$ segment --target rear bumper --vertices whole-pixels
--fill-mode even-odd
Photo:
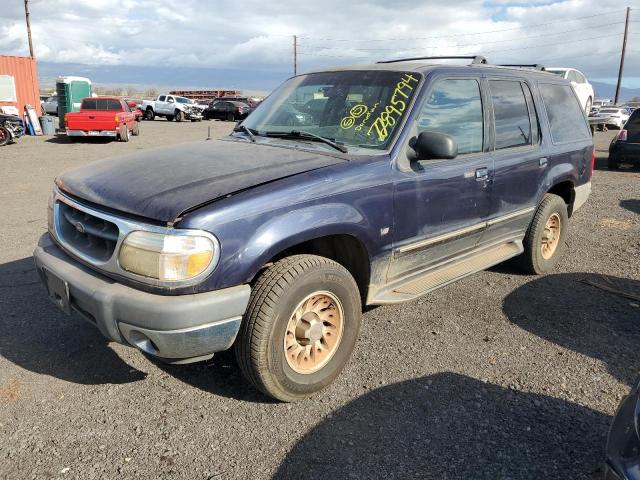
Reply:
[[[93,131],[75,130],[67,129],[66,132],[67,136],[90,137],[117,137],[117,131],[106,130],[98,131]]]
[[[589,182],[574,188],[575,197],[573,204],[572,213],[574,213],[582,207],[587,200],[590,195],[591,191],[591,182]]]
[[[47,275],[52,274],[68,284],[69,306],[96,327],[110,340],[136,347],[154,356],[173,361],[180,361],[202,357],[227,349],[233,344],[249,299],[250,288],[247,284],[221,290],[191,295],[165,296],[144,292],[116,282],[89,269],[67,255],[45,234],[41,238],[34,252],[35,265],[42,280],[47,285]]]
[[[621,141],[615,143],[612,147],[611,151],[619,155],[623,161],[640,161],[640,143],[629,143]]]

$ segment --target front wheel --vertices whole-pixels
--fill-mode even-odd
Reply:
[[[308,397],[329,385],[343,369],[350,357],[358,337],[361,319],[361,301],[357,285],[348,271],[338,263],[323,257],[312,255],[294,255],[274,263],[263,272],[253,286],[250,301],[235,346],[236,358],[245,377],[256,387],[266,394],[281,401],[296,401]]]
[[[563,249],[568,227],[568,213],[567,206],[562,198],[554,194],[546,194],[536,212],[523,241],[524,251],[520,258],[520,262],[524,271],[531,274],[541,274],[550,273],[556,265]]]
[[[132,136],[139,136],[140,132],[139,122],[135,122],[131,131]]]
[[[180,122],[184,121],[185,117],[184,112],[180,111],[181,110],[177,110],[175,111],[175,115],[174,117],[176,122]]]
[[[11,134],[9,132],[5,127],[1,126],[0,127],[0,146],[4,146],[8,144],[11,138]]]
[[[232,112],[228,112],[226,116],[227,121],[235,121],[235,116]]]

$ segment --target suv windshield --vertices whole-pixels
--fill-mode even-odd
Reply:
[[[260,134],[301,131],[323,137],[342,144],[365,148],[386,149],[407,112],[422,77],[418,72],[353,70],[349,71],[323,72],[297,76],[287,81],[274,92],[244,121],[243,125]]]

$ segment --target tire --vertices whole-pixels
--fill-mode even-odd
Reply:
[[[149,121],[153,121],[155,118],[155,114],[152,108],[147,108],[144,115],[144,119]]]
[[[183,111],[177,110],[175,111],[175,115],[174,117],[176,122],[180,122],[184,121],[185,116]]]
[[[232,112],[228,112],[226,116],[226,120],[229,121],[235,121],[235,116]]]
[[[607,162],[607,166],[609,170],[617,170],[619,169],[620,159],[619,155],[616,153],[610,152],[608,158]]]
[[[140,134],[140,127],[138,122],[134,122],[133,128],[131,130],[131,135],[134,136],[139,136]]]
[[[568,213],[567,206],[562,198],[554,194],[546,194],[537,209],[523,241],[524,251],[519,258],[522,269],[528,274],[541,274],[550,273],[555,267],[563,251],[568,227]],[[557,229],[549,228],[555,221],[558,225]],[[553,238],[544,239],[549,233]]]
[[[170,122],[174,120],[174,116],[172,115],[167,115],[165,116],[166,120]]]
[[[585,111],[587,115],[589,114],[592,106],[592,99],[590,96],[587,100],[585,107]]]
[[[126,124],[125,124],[120,127],[119,138],[121,142],[128,142],[130,139],[130,132]]]
[[[267,395],[284,402],[297,401],[308,397],[329,385],[340,373],[350,358],[359,333],[362,309],[358,287],[349,272],[338,263],[323,257],[312,255],[294,255],[281,260],[264,270],[253,286],[249,303],[235,345],[235,352],[238,363],[248,381]],[[296,323],[294,312],[307,311],[304,316],[316,323],[308,329],[308,341],[326,353],[315,362],[314,356],[298,355],[295,360],[295,353],[308,352],[307,347],[300,345],[297,334],[293,335],[290,326]],[[289,349],[285,351],[285,342],[289,342]],[[285,353],[292,350],[291,359]]]
[[[4,126],[0,126],[0,146],[4,146],[8,144],[9,143],[11,138],[11,134],[9,132]]]

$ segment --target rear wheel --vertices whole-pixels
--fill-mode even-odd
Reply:
[[[524,251],[520,258],[521,267],[529,274],[543,274],[551,272],[557,263],[563,249],[568,227],[568,213],[567,206],[562,198],[553,194],[546,194],[536,212],[523,241]]]
[[[130,133],[128,128],[126,124],[125,124],[120,127],[119,136],[119,138],[121,142],[128,142],[130,138]]]
[[[232,112],[228,112],[226,118],[229,121],[235,121],[235,117],[233,113]]]
[[[180,111],[181,110],[176,110],[175,113],[175,120],[176,122],[180,122],[184,121],[184,112]]]
[[[166,120],[170,122],[174,120],[174,116],[172,115],[166,115]]]
[[[1,126],[0,127],[0,146],[4,146],[8,144],[10,140],[11,136],[7,129],[5,127]]]
[[[144,119],[150,121],[154,120],[155,116],[153,109],[149,108],[145,111],[144,118]]]
[[[251,297],[235,346],[236,357],[245,377],[256,387],[268,395],[282,401],[295,401],[308,397],[329,385],[343,369],[351,355],[359,332],[361,317],[361,303],[358,288],[353,278],[347,270],[339,264],[326,258],[312,255],[295,255],[279,261],[267,268],[253,285]]]
[[[590,96],[587,100],[585,107],[585,110],[587,115],[590,113],[592,105],[592,99]]]

